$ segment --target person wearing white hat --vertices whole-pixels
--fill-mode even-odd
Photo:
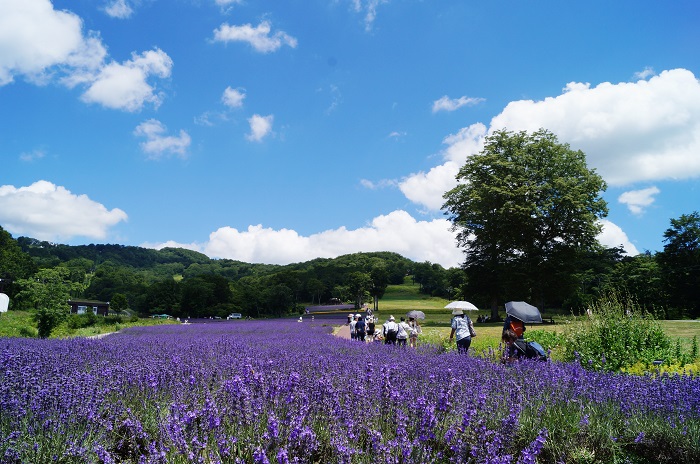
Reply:
[[[451,323],[450,343],[456,336],[456,341],[458,352],[463,354],[467,354],[471,343],[471,339],[477,335],[474,329],[473,323],[469,316],[465,315],[462,309],[454,309],[452,312],[453,317]]]
[[[398,331],[398,325],[395,321],[393,314],[388,319],[383,325],[383,329],[382,331],[385,343],[386,344],[396,344],[397,337]]]

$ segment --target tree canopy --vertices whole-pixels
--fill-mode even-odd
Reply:
[[[443,207],[457,232],[458,245],[466,252],[465,268],[468,276],[468,287],[488,298],[494,314],[501,299],[530,299],[542,304],[546,297],[558,298],[574,283],[561,280],[573,274],[571,267],[578,253],[593,248],[600,229],[598,219],[607,216],[607,205],[600,195],[606,188],[605,182],[594,170],[587,167],[584,153],[558,141],[556,136],[542,128],[534,133],[497,131],[486,138],[484,149],[480,153],[469,157],[457,175],[458,186],[446,193]]]
[[[689,308],[691,316],[700,317],[700,213],[694,212],[691,214],[683,215],[678,219],[672,219],[670,228],[665,231],[664,235],[665,247],[659,258],[666,289],[671,297],[670,303],[677,308]]]

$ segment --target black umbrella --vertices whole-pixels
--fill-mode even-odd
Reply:
[[[419,319],[425,319],[425,315],[423,311],[415,310],[410,310],[406,315],[406,317],[410,318]]]
[[[506,314],[518,319],[526,323],[542,323],[542,318],[538,308],[522,301],[512,301],[505,304]]]

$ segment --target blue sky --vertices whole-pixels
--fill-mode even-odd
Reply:
[[[455,175],[468,156],[481,151],[484,136],[494,129],[533,130],[544,127],[587,155],[588,163],[605,178],[610,212],[599,240],[609,246],[623,245],[629,254],[661,250],[670,220],[700,209],[700,8],[695,1],[482,2],[459,0],[169,0],[0,0],[0,225],[16,237],[22,235],[64,244],[111,243],[152,247],[184,246],[217,258],[283,264],[364,251],[394,251],[412,259],[456,266],[464,260],[442,211],[442,194],[455,185]]]

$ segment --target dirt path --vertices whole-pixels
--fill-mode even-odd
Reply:
[[[350,340],[351,339],[350,334],[350,330],[349,325],[345,324],[338,328],[333,335]]]

